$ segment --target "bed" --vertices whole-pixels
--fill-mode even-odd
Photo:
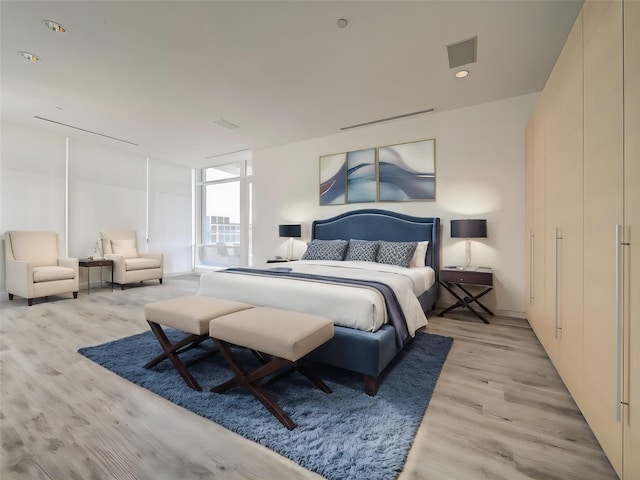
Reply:
[[[419,242],[409,268],[353,260],[310,259],[286,263],[263,269],[228,269],[201,275],[199,293],[262,305],[323,315],[334,321],[334,337],[309,355],[310,360],[346,369],[363,375],[365,392],[370,395],[376,395],[379,376],[403,347],[409,343],[417,330],[427,323],[425,312],[433,309],[438,297],[438,280],[440,249],[440,219],[410,216],[380,209],[364,209],[348,212],[334,217],[313,221],[311,229],[311,240],[314,246],[331,241],[357,241],[363,244],[372,241],[381,241],[399,245],[403,242]]]

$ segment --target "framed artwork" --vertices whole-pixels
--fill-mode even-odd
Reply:
[[[400,201],[435,200],[435,139],[378,147],[378,201]]]
[[[347,160],[347,154],[344,153],[322,156],[321,155],[319,164],[320,168],[320,180],[319,191],[320,205],[337,205],[346,203]]]
[[[371,148],[362,150],[347,152],[346,156],[347,162],[347,203],[375,202],[377,193],[376,174],[376,148]]]

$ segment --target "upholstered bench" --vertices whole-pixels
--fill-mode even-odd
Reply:
[[[195,295],[159,301],[145,305],[145,317],[164,352],[146,364],[144,368],[152,368],[165,359],[169,359],[189,386],[195,390],[202,391],[201,387],[188,370],[184,362],[179,358],[179,354],[196,347],[209,337],[209,321],[217,317],[247,309],[253,308],[253,305],[214,297]],[[172,344],[161,326],[171,327],[190,334],[178,342]]]
[[[325,393],[331,393],[329,387],[315,374],[301,364],[301,359],[310,352],[333,337],[333,322],[325,318],[297,312],[266,307],[255,307],[216,317],[209,322],[209,334],[216,344],[236,377],[211,389],[213,392],[220,393],[237,386],[245,387],[282,423],[290,430],[297,426],[272,398],[258,381],[283,369],[288,370],[295,369],[306,377]],[[271,360],[250,373],[245,372],[230,348],[229,344],[241,346],[272,356]]]

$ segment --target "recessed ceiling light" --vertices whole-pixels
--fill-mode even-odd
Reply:
[[[348,24],[348,20],[343,18],[339,18],[336,23],[339,28],[346,28]]]
[[[467,70],[462,70],[457,72],[456,71],[455,77],[458,78],[464,78],[468,76],[469,75],[469,71]]]
[[[36,62],[40,60],[40,58],[34,54],[27,52],[22,51],[17,53],[20,55],[24,58],[31,61]]]
[[[49,29],[55,32],[62,33],[66,32],[66,28],[64,27],[58,23],[50,20],[43,20],[43,24]]]

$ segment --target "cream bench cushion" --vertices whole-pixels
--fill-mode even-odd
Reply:
[[[209,321],[216,317],[222,316],[245,309],[253,308],[253,305],[243,303],[230,300],[205,296],[194,295],[159,301],[151,303],[145,305],[145,318],[149,321],[190,333],[200,335],[209,333]]]
[[[214,338],[295,362],[333,337],[334,333],[332,320],[317,316],[298,312],[266,307],[256,307],[211,319],[209,323],[209,335]]]

